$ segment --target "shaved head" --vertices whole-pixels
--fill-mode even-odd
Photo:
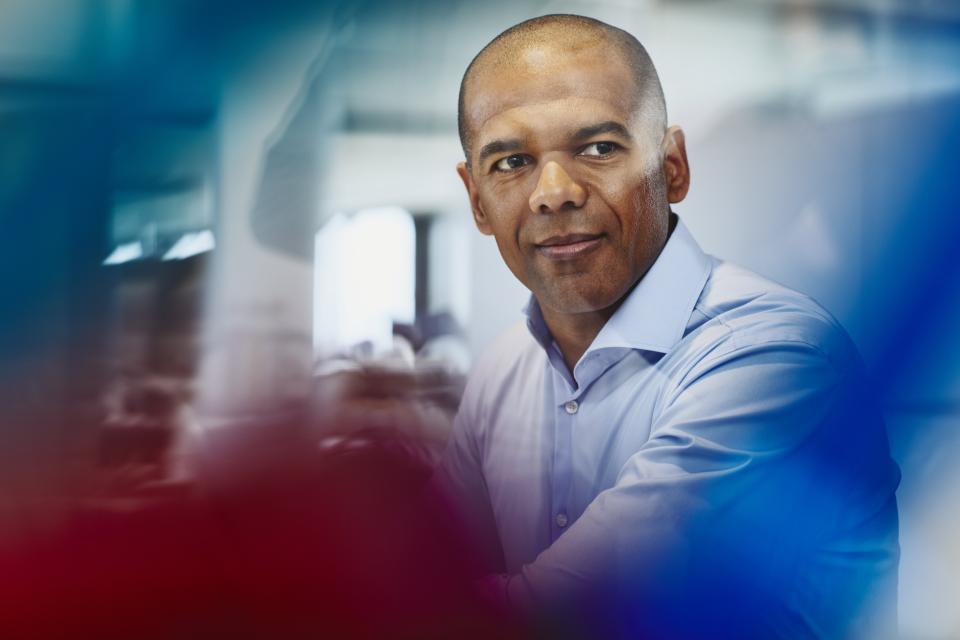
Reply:
[[[594,19],[575,15],[558,14],[537,17],[515,25],[497,36],[476,55],[467,68],[460,85],[458,111],[458,130],[465,157],[469,163],[475,129],[479,123],[471,121],[470,106],[478,97],[474,88],[479,78],[509,72],[524,73],[537,76],[548,75],[551,67],[558,58],[581,55],[598,55],[611,57],[611,62],[625,65],[634,81],[633,102],[632,108],[651,144],[658,145],[666,129],[666,109],[662,89],[655,68],[645,49],[634,36],[620,29]]]

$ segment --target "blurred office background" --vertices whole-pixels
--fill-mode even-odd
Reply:
[[[0,9],[0,372],[5,398],[5,478],[15,487],[3,508],[7,516],[44,519],[44,505],[78,495],[83,468],[153,460],[150,450],[176,452],[154,476],[189,479],[190,440],[302,398],[348,416],[351,393],[365,398],[352,410],[410,422],[441,443],[469,364],[498,332],[518,319],[526,294],[502,263],[492,240],[476,233],[454,165],[461,159],[455,112],[460,76],[473,55],[492,37],[517,21],[547,13],[582,13],[631,30],[647,46],[661,74],[671,122],[685,127],[693,177],[690,196],[675,209],[705,249],[812,295],[838,317],[861,347],[886,412],[894,454],[902,468],[900,621],[903,638],[960,638],[960,336],[960,268],[954,248],[960,238],[960,5],[949,0],[698,0],[229,2],[105,0],[1,0]],[[403,378],[404,410],[350,382],[359,371],[367,387]]]

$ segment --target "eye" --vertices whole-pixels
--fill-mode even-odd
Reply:
[[[527,156],[520,154],[515,154],[501,159],[494,164],[493,169],[497,171],[505,172],[514,171],[530,163]]]
[[[600,141],[589,144],[581,150],[580,155],[591,157],[604,157],[610,155],[619,148],[619,145],[613,142],[605,141]]]

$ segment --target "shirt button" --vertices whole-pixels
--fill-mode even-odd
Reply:
[[[564,407],[565,411],[569,414],[575,414],[578,410],[579,406],[577,402],[572,400],[566,403],[565,403]]]
[[[558,513],[555,520],[558,527],[563,528],[568,524],[568,516],[564,513]]]

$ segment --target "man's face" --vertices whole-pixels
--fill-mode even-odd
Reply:
[[[532,291],[545,311],[566,314],[600,311],[615,306],[655,261],[668,235],[668,201],[658,149],[635,117],[635,83],[627,66],[599,47],[574,53],[553,47],[530,47],[507,65],[475,74],[467,88],[465,114],[472,136],[469,163],[457,167],[470,195],[476,223],[481,232],[494,236],[504,261],[517,278]]]

